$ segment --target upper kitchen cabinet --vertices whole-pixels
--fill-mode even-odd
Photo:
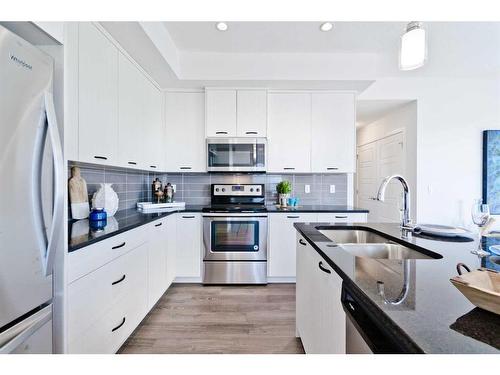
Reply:
[[[118,161],[118,52],[115,46],[91,23],[79,23],[78,78],[78,130],[79,160],[94,163],[111,164],[116,165]]]
[[[205,94],[201,92],[166,92],[165,97],[166,139],[165,143],[166,155],[166,166],[165,170],[169,172],[206,172],[206,149],[204,131],[205,121]]]
[[[237,128],[236,123],[237,119],[236,112],[236,90],[230,90],[206,89],[206,133],[207,137],[236,136],[237,132]]]
[[[266,137],[267,133],[267,90],[237,90],[237,137]]]
[[[268,95],[268,127],[267,131],[268,139],[268,172],[279,173],[306,173],[311,171],[311,97],[310,93],[293,92],[270,92]]]
[[[143,108],[143,125],[145,134],[144,151],[144,157],[145,169],[152,170],[164,170],[165,164],[165,150],[164,146],[165,136],[165,124],[163,118],[164,114],[163,105],[163,93],[151,83],[148,79],[144,78],[143,81],[144,92],[143,99],[144,103]]]
[[[263,89],[214,89],[208,88],[206,91],[206,137],[266,137],[267,129],[267,91]]]
[[[119,161],[121,165],[130,167],[145,168],[144,151],[144,144],[138,140],[144,139],[144,131],[142,127],[143,121],[143,104],[144,78],[140,72],[129,59],[120,53],[119,56],[119,101],[118,110],[119,126],[118,139]]]
[[[311,167],[313,173],[355,173],[355,98],[354,94],[344,93],[319,92],[312,94],[311,131],[312,138],[311,143]]]

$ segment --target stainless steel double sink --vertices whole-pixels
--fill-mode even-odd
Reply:
[[[426,250],[425,253],[412,249],[404,245],[395,242],[381,235],[372,232],[368,230],[356,229],[337,229],[325,227],[318,227],[318,231],[331,240],[335,246],[357,257],[362,257],[376,259],[402,260],[407,259],[441,259],[442,255]]]

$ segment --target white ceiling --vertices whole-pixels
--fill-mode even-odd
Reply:
[[[358,100],[356,103],[356,126],[361,127],[367,125],[384,117],[391,112],[396,110],[401,107],[411,102],[412,101],[406,100]]]
[[[346,52],[376,52],[397,49],[399,38],[405,26],[405,22],[335,22],[333,29],[329,32],[323,32],[319,30],[320,22],[228,22],[228,29],[225,33],[218,31],[215,26],[215,22],[164,22],[177,48],[182,51],[197,52],[244,53],[323,53]]]

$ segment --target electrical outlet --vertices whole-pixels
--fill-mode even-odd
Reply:
[[[174,184],[172,186],[174,194],[176,191],[176,184]]]
[[[334,194],[335,192],[335,185],[330,185],[330,189],[329,190],[331,194]]]
[[[310,185],[306,184],[305,187],[305,193],[308,194],[310,193]]]

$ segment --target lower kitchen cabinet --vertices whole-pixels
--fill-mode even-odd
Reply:
[[[321,354],[345,354],[345,341],[346,319],[341,301],[342,279],[312,247],[301,235],[297,233],[297,243],[296,247],[297,255],[296,305],[296,333],[300,337],[306,353]]]
[[[170,287],[176,276],[177,238],[177,214],[168,216],[165,220],[166,224],[166,245],[167,249],[166,280],[166,288]]]
[[[317,222],[340,223],[362,223],[367,222],[367,213],[318,213],[317,218]]]
[[[291,212],[290,214],[279,213],[269,214],[269,228],[268,233],[269,237],[268,258],[268,276],[271,281],[289,281],[294,279],[296,274],[296,231],[293,224],[297,222],[312,222],[317,221],[317,213],[295,213]]]
[[[202,240],[202,229],[201,214],[197,213],[183,213],[177,215],[177,230],[176,275],[178,281],[197,282],[201,281]]]
[[[166,218],[164,219],[157,220],[149,224],[149,232],[148,261],[148,308],[151,309],[163,294],[167,288],[167,249],[168,243]]]

